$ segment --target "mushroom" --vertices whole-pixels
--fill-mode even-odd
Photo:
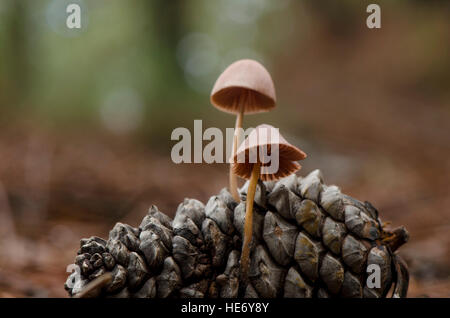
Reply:
[[[290,144],[280,135],[278,130],[269,125],[260,125],[253,130],[245,141],[241,145],[233,158],[232,172],[241,177],[250,180],[247,193],[243,245],[241,257],[241,274],[243,279],[246,280],[248,276],[250,248],[250,244],[252,239],[253,223],[253,208],[256,186],[259,179],[263,181],[277,180],[292,174],[302,167],[295,161],[305,159],[307,155],[302,151],[296,147]]]
[[[210,99],[212,104],[221,111],[237,114],[231,158],[233,158],[240,143],[240,137],[239,132],[242,127],[242,123],[243,115],[268,111],[275,107],[276,103],[275,88],[271,77],[267,70],[259,62],[249,59],[244,59],[235,62],[228,66],[222,74],[218,78],[212,90]],[[232,173],[230,165],[230,192],[235,200],[239,203],[240,199],[237,187],[237,177]]]

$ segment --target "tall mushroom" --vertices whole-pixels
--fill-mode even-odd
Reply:
[[[244,232],[244,238],[241,259],[241,271],[242,277],[245,281],[248,276],[250,249],[250,244],[252,239],[253,223],[253,206],[256,186],[259,179],[264,181],[275,180],[288,176],[301,168],[301,167],[296,161],[306,158],[306,154],[296,147],[290,144],[280,135],[278,130],[269,125],[260,125],[253,130],[247,138],[241,145],[233,158],[232,172],[241,177],[250,180],[247,193]]]
[[[233,158],[240,143],[239,136],[239,130],[242,126],[243,115],[248,114],[268,111],[275,107],[276,103],[276,98],[274,85],[271,77],[267,70],[261,64],[256,61],[248,59],[244,59],[235,62],[228,66],[222,74],[218,78],[212,90],[210,99],[212,104],[221,111],[237,114],[233,144],[233,150],[231,158]],[[230,186],[230,192],[236,201],[241,201],[237,189],[237,177],[233,174],[230,165],[230,174],[229,178]]]

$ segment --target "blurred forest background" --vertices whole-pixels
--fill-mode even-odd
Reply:
[[[317,168],[322,169],[327,183],[340,185],[342,191],[377,206],[384,221],[390,220],[394,226],[405,225],[412,238],[400,251],[409,264],[411,272],[410,296],[450,297],[450,2],[433,0],[376,1],[381,7],[382,29],[366,28],[368,1],[222,0],[151,0],[120,1],[116,0],[0,0],[0,296],[65,297],[66,266],[74,261],[80,238],[95,235],[105,237],[117,221],[138,225],[151,203],[171,216],[185,196],[205,201],[227,184],[227,167],[223,164],[173,164],[170,159],[172,129],[182,126],[193,130],[193,119],[203,119],[203,127],[234,127],[234,117],[217,111],[209,102],[209,93],[217,77],[228,64],[240,58],[253,58],[263,63],[274,77],[279,105],[273,112],[244,117],[245,128],[265,123],[279,127],[288,140],[309,154],[299,174],[303,175]],[[82,9],[82,29],[66,28],[66,5],[78,2]]]

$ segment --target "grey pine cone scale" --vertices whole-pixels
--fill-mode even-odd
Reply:
[[[408,271],[404,262],[394,251],[408,239],[408,232],[402,227],[391,233],[384,228],[376,210],[369,202],[362,202],[341,193],[338,187],[324,185],[321,171],[315,170],[304,178],[293,175],[276,182],[259,182],[255,196],[254,219],[254,233],[251,245],[251,260],[248,282],[241,281],[239,263],[245,214],[246,184],[240,191],[243,202],[237,204],[225,188],[216,196],[211,197],[206,205],[194,199],[186,199],[179,206],[173,220],[153,206],[137,228],[118,222],[110,232],[108,240],[93,237],[80,240],[80,249],[75,259],[77,269],[67,279],[65,286],[70,296],[97,297],[184,298],[208,297],[213,298],[255,297],[269,298],[280,297],[299,298],[322,297],[406,297],[408,286]],[[370,289],[367,283],[368,274],[367,268],[374,263],[380,267],[380,285]]]

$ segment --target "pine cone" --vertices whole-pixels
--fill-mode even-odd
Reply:
[[[68,277],[65,287],[71,296],[98,297],[212,297],[262,297],[266,298],[281,297],[386,297],[390,293],[394,297],[406,297],[408,285],[408,271],[406,265],[394,251],[408,240],[408,232],[402,227],[390,232],[385,229],[378,216],[377,210],[368,202],[361,202],[341,193],[338,187],[325,185],[320,171],[316,170],[303,178],[294,175],[276,182],[258,182],[255,200],[251,260],[248,281],[241,281],[239,263],[245,214],[245,202],[247,183],[240,191],[243,201],[237,204],[225,188],[216,196],[211,197],[206,205],[194,199],[186,199],[179,206],[173,221],[153,205],[138,228],[118,222],[111,231],[107,241],[97,237],[81,240],[80,249],[75,260],[78,269]],[[375,263],[380,270],[380,285],[372,288],[367,285],[369,270]]]

